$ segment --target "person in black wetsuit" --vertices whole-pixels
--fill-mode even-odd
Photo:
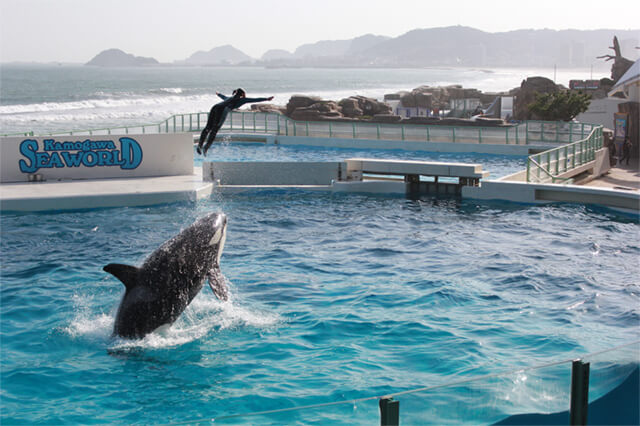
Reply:
[[[210,111],[207,123],[201,134],[197,150],[198,154],[206,154],[209,148],[213,142],[217,133],[222,126],[228,114],[231,110],[239,108],[245,104],[272,100],[273,96],[266,98],[247,98],[244,90],[240,88],[233,91],[233,96],[229,97],[217,92],[216,93],[223,101],[213,106]],[[202,149],[204,143],[204,152]]]

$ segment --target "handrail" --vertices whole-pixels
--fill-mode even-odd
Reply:
[[[572,180],[569,178],[560,178],[556,177],[545,169],[545,168],[534,160],[529,157],[529,161],[530,161],[537,166],[549,177],[553,179],[555,181],[556,179],[561,180]]]
[[[580,167],[594,160],[596,151],[602,148],[603,144],[603,126],[591,126],[593,127],[587,137],[575,142],[541,152],[528,157],[526,173],[526,182],[545,182],[549,177],[553,184],[557,181],[569,182],[573,180],[569,178],[560,177],[560,174],[564,174]],[[546,177],[545,179],[540,176],[541,170]],[[543,163],[546,156],[546,167]]]
[[[272,134],[288,136],[342,137],[356,139],[374,139],[410,141],[490,144],[524,145],[536,143],[551,144],[563,144],[573,142],[575,137],[583,136],[586,130],[592,131],[595,125],[584,123],[529,121],[513,126],[490,127],[486,126],[462,126],[394,123],[376,123],[357,121],[348,122],[326,121],[297,121],[279,113],[250,111],[234,111],[229,116],[221,130]],[[40,136],[86,136],[139,133],[153,133],[198,132],[202,130],[207,121],[208,112],[176,114],[160,122],[135,125],[42,133]],[[18,132],[1,136],[35,136],[35,132]]]

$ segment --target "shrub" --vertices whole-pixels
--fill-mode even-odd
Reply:
[[[573,92],[569,90],[552,93],[536,94],[536,100],[528,105],[528,109],[536,115],[539,119],[549,121],[570,121],[579,114],[588,110],[591,98],[590,94],[584,94],[581,92]]]

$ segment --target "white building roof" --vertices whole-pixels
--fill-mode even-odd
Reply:
[[[640,58],[632,64],[632,65],[618,81],[612,89],[608,94],[608,96],[612,96],[618,93],[622,93],[625,97],[629,97],[629,90],[633,85],[640,86]]]

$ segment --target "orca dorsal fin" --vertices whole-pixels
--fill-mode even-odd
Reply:
[[[103,270],[111,274],[117,278],[124,284],[127,289],[131,289],[137,284],[137,280],[139,268],[134,266],[122,264],[111,263],[103,267]]]

